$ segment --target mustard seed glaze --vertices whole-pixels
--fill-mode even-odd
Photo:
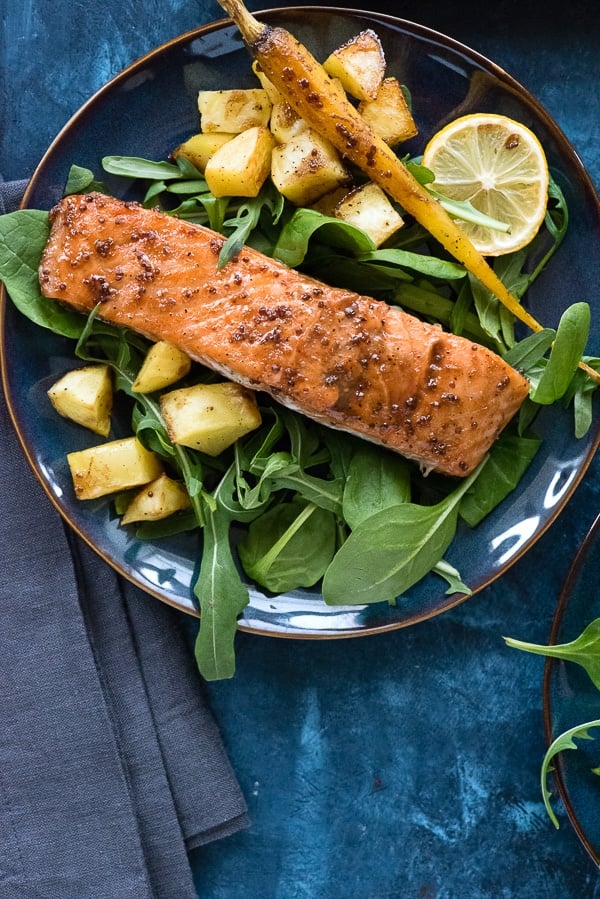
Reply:
[[[379,301],[325,285],[246,247],[235,261],[217,269],[222,237],[207,229],[133,203],[93,194],[65,198],[51,212],[52,231],[38,272],[43,293],[86,313],[99,303],[101,318],[133,329],[154,340],[165,339],[180,347],[196,360],[242,384],[270,393],[276,400],[320,422],[369,439],[418,462],[421,468],[463,477],[473,470],[528,394],[528,382],[491,351]]]

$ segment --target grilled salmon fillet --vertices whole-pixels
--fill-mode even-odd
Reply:
[[[214,231],[138,205],[94,193],[66,197],[51,210],[51,233],[38,271],[42,293],[86,314],[98,304],[101,318],[141,333],[152,340],[169,340],[194,359],[234,381],[269,394],[278,401],[330,427],[341,429],[382,445],[418,463],[422,470],[464,477],[474,469],[529,393],[528,381],[487,348],[426,323],[386,303],[342,289],[329,287],[247,247],[235,259],[218,270],[218,256],[225,239]]]

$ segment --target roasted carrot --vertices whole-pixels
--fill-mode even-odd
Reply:
[[[415,178],[390,147],[377,135],[311,53],[288,30],[259,22],[239,0],[217,0],[238,28],[249,51],[267,77],[296,111],[316,130],[365,173],[373,181],[378,184],[428,231],[441,245],[488,289],[513,315],[533,331],[540,331],[542,326],[507,288],[462,229]],[[580,363],[590,377],[600,383],[600,375],[584,363]]]

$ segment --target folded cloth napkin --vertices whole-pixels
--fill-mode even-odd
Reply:
[[[191,654],[184,614],[144,594],[117,574],[65,526],[24,459],[0,391],[0,601],[2,628],[0,634],[0,898],[9,899],[192,899],[196,894],[186,851],[247,826],[247,807],[228,759]],[[0,182],[0,211],[11,211],[23,187]]]

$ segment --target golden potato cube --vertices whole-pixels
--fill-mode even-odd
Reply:
[[[377,93],[385,75],[386,64],[382,45],[377,35],[370,28],[363,31],[332,52],[323,64],[328,74],[339,79],[347,93],[359,100],[375,99]]]
[[[55,410],[61,415],[79,424],[104,437],[108,436],[110,430],[113,399],[113,384],[109,365],[95,364],[71,370],[61,377],[48,391],[48,396]]]
[[[361,229],[370,236],[376,246],[380,246],[404,225],[404,221],[392,205],[384,191],[376,183],[368,182],[349,193],[338,203],[335,209],[335,216]]]
[[[132,391],[140,393],[150,393],[166,388],[182,378],[191,370],[191,359],[186,353],[167,341],[159,341],[151,345],[148,351],[132,386]]]
[[[274,144],[274,138],[267,127],[258,126],[249,129],[238,135],[218,149],[208,161],[204,173],[209,189],[215,197],[256,197],[271,170],[271,155]]]
[[[329,217],[335,217],[337,206],[353,189],[352,187],[342,186],[331,191],[321,197],[313,204],[311,208]]]
[[[270,122],[270,129],[275,139],[279,143],[284,143],[292,139],[302,132],[309,128],[308,124],[293,108],[286,100],[282,100],[273,104]]]
[[[297,206],[308,206],[330,191],[351,181],[350,175],[335,147],[312,129],[307,129],[291,140],[274,148],[272,153],[271,170],[271,179],[280,193]]]
[[[272,104],[278,103],[283,101],[283,96],[278,89],[269,79],[262,70],[257,60],[253,60],[251,67],[253,72],[261,83],[261,87],[265,90]]]
[[[187,446],[201,451],[211,456],[217,456],[238,439],[261,425],[261,416],[254,393],[246,388],[231,382],[220,382],[212,384],[201,384],[175,390],[163,395],[160,400],[161,410],[172,444]]]
[[[393,145],[416,136],[418,132],[417,127],[407,103],[402,87],[395,77],[384,78],[375,100],[362,101],[357,108],[363,117],[386,143]]]
[[[79,451],[75,451],[67,454],[67,459],[71,474],[76,497],[81,500],[94,499],[115,492],[141,486],[157,478],[162,472],[162,464],[157,456],[145,448],[135,436],[109,442]]]
[[[173,479],[164,473],[145,486],[133,497],[121,519],[123,525],[141,521],[154,521],[163,519],[177,512],[190,507],[190,498],[183,483]]]
[[[176,147],[172,154],[174,159],[180,156],[184,157],[196,167],[199,171],[203,172],[210,157],[225,143],[236,135],[222,132],[209,132],[195,134]]]
[[[238,134],[250,128],[258,126],[268,126],[272,105],[267,92],[261,88],[206,91],[201,91],[198,96],[198,105],[202,132],[221,132],[233,134]]]

